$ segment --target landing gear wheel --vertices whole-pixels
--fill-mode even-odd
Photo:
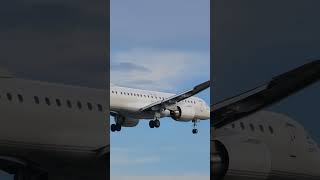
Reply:
[[[149,126],[150,128],[154,128],[155,127],[155,123],[152,119],[150,122],[149,120]]]
[[[192,120],[193,126],[192,134],[193,132],[193,134],[197,134],[198,133],[198,129],[196,129],[197,125],[197,120]]]
[[[117,131],[121,131],[121,124],[111,124],[111,131],[113,132]]]
[[[198,129],[193,129],[192,132],[193,134],[197,134],[198,133]]]
[[[154,119],[154,127],[159,128],[160,126],[160,122],[157,118],[155,121]]]
[[[121,131],[121,124],[116,124],[115,127],[117,131]]]
[[[115,124],[111,124],[111,131],[114,132],[116,131],[116,125]]]

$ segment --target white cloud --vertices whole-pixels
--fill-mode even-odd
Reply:
[[[111,38],[113,43],[121,45],[129,43],[138,44],[161,44],[174,43],[178,42],[183,43],[209,42],[210,26],[209,28],[210,12],[210,0],[200,0],[196,1],[192,0],[143,0],[120,0],[122,1],[115,0],[111,0]]]
[[[153,154],[147,154],[143,151],[139,151],[137,150],[120,147],[113,147],[111,148],[111,152],[112,156],[110,158],[110,163],[113,167],[117,166],[132,165],[140,165],[151,164],[155,164],[160,162],[160,157]]]
[[[141,156],[137,156],[133,157],[134,156],[127,156],[126,154],[123,154],[119,155],[112,155],[112,159],[111,157],[110,162],[113,165],[120,165],[118,166],[125,165],[139,165],[152,164],[159,163],[160,161],[160,157],[154,156],[145,157]]]
[[[124,51],[114,52],[111,56],[111,82],[115,84],[138,88],[158,90],[175,90],[176,85],[191,79],[203,79],[203,81],[208,80],[210,75],[209,64],[210,66],[209,52],[190,51],[169,50],[145,48],[135,48]]]

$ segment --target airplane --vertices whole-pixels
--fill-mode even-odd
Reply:
[[[275,77],[265,84],[235,96],[216,103],[211,106],[211,157],[210,161],[211,167],[211,177],[216,180],[320,180],[320,150],[318,145],[303,126],[296,121],[286,115],[264,110],[264,108],[269,107],[274,104],[299,91],[316,82],[320,79],[320,61],[317,60]]]
[[[196,128],[198,120],[208,120],[210,116],[210,109],[204,100],[193,96],[209,87],[210,82],[206,81],[196,86],[192,89],[178,94],[175,94],[160,92],[144,90],[129,88],[112,85],[110,88],[110,115],[114,117],[115,121],[115,124],[111,124],[111,132],[121,131],[121,127],[133,127],[138,125],[140,119],[145,119],[149,120],[149,128],[160,128],[160,118],[169,117],[177,121],[186,122],[192,121],[193,125],[192,133],[197,135],[198,131]]]
[[[1,116],[0,135],[0,168],[1,170],[13,175],[15,180],[104,180],[109,178],[109,161],[110,157],[109,138],[109,121],[108,116],[109,98],[107,89],[98,89],[59,84],[18,78],[8,73],[0,72],[0,112]]]

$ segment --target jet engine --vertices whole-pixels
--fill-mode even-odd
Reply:
[[[248,136],[242,136],[239,134],[235,135],[231,135],[219,136],[219,138],[214,138],[211,142],[211,158],[210,162],[211,166],[211,177],[218,180],[227,179],[248,180],[247,173],[251,172],[259,175],[259,177],[255,177],[255,179],[260,180],[267,179],[270,174],[271,170],[271,158],[270,154],[269,149],[264,143],[257,139],[253,138],[248,138]],[[244,178],[238,178],[240,177],[246,177]]]
[[[173,119],[177,121],[188,121],[193,120],[195,116],[195,112],[193,108],[191,107],[183,107],[177,106],[177,110],[173,111],[174,110],[170,111],[170,115],[172,118]]]
[[[138,125],[139,121],[139,119],[136,119],[130,118],[117,114],[115,117],[115,121],[120,124],[122,125],[120,126],[127,127],[134,127]]]
[[[216,140],[214,140],[211,144],[212,147],[210,148],[212,149],[211,158],[210,165],[211,163],[211,177],[215,177],[215,179],[219,180],[223,178],[227,172],[229,165],[229,158],[227,150],[224,145],[220,142]]]
[[[18,158],[9,156],[0,156],[0,168],[1,170],[10,174],[14,175],[14,179],[24,179],[27,177],[31,179],[38,180],[46,179],[49,177],[48,176],[47,172],[43,169],[35,165],[37,164],[30,162],[23,159]]]

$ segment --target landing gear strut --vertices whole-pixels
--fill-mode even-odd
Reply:
[[[197,120],[192,120],[193,126],[192,132],[193,134],[197,134],[198,133],[198,129],[196,128],[197,124]]]
[[[121,124],[117,123],[115,124],[111,124],[111,131],[113,132],[117,131],[121,131]]]

